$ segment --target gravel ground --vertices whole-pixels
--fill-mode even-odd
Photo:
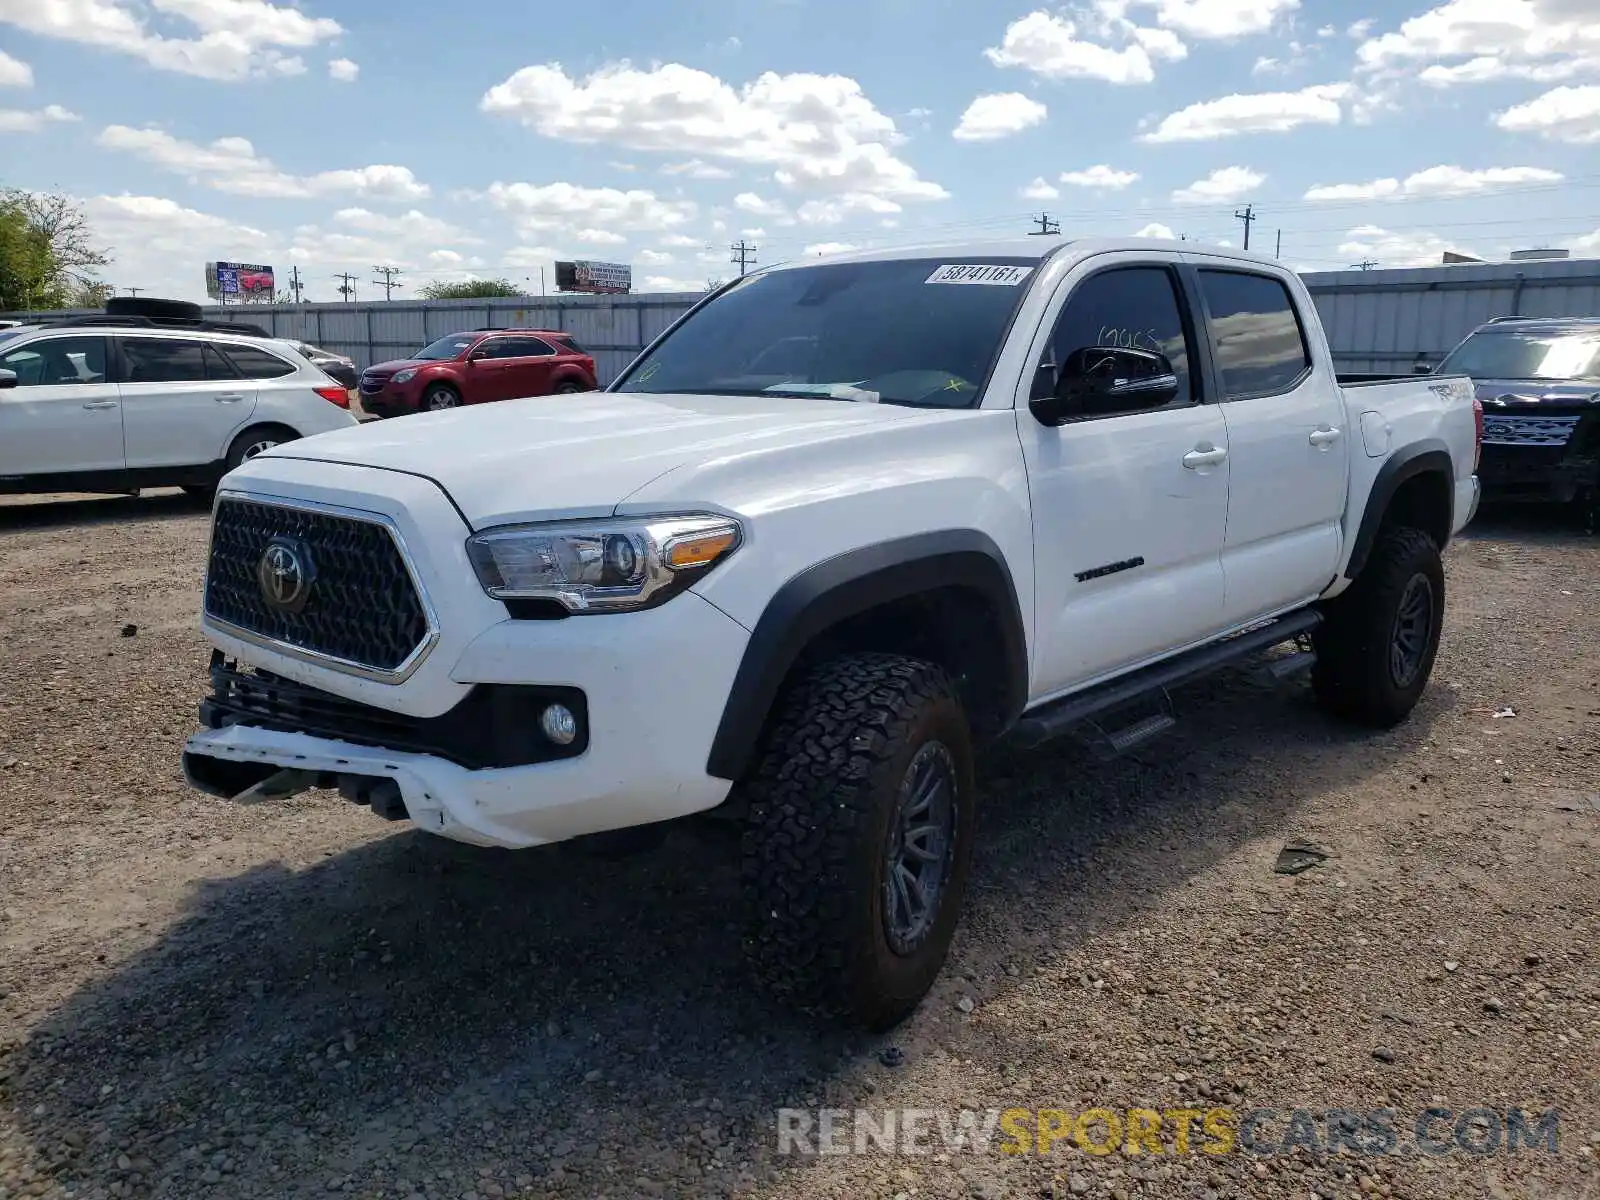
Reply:
[[[192,728],[207,653],[195,626],[206,518],[180,495],[0,504],[0,1197],[544,1196],[847,1197],[1600,1196],[1600,863],[1600,545],[1529,517],[1486,519],[1450,552],[1446,644],[1426,700],[1405,728],[1375,736],[1330,725],[1296,685],[1273,685],[1242,669],[1182,693],[1180,729],[1129,759],[1102,767],[1070,747],[990,757],[973,893],[952,960],[920,1013],[887,1038],[848,1037],[769,1009],[740,972],[734,857],[719,838],[680,834],[649,855],[610,864],[560,848],[512,855],[441,843],[321,793],[246,809],[187,792],[177,773],[179,740]],[[1088,1155],[1064,1141],[1049,1155],[962,1151],[912,1155],[779,1156],[778,1108],[1172,1108],[1398,1109],[1402,1134],[1425,1107],[1560,1110],[1559,1152],[1427,1155]],[[1309,838],[1332,856],[1303,875],[1275,875],[1273,861],[1289,838]]]

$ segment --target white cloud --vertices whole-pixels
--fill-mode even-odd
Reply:
[[[0,0],[0,22],[39,36],[57,38],[131,55],[159,69],[228,82],[258,76],[290,76],[306,71],[304,60],[294,53],[340,37],[343,28],[333,19],[309,16],[298,9],[261,0],[148,0],[148,8],[166,19],[191,25],[190,36],[175,37],[151,31],[145,6],[129,0]]]
[[[781,202],[766,199],[754,193],[744,192],[735,196],[733,203],[736,208],[743,212],[758,216],[776,218],[789,218],[788,208]]]
[[[52,104],[37,110],[0,110],[0,130],[15,132],[37,132],[50,124],[79,122],[82,117],[58,104]]]
[[[673,263],[676,259],[670,253],[648,249],[642,249],[634,253],[634,261],[649,266],[660,266]]]
[[[1368,182],[1327,185],[1314,185],[1306,191],[1303,198],[1309,201],[1368,201],[1386,198],[1399,194],[1400,182],[1393,178],[1380,178]]]
[[[335,58],[328,63],[328,70],[331,78],[339,82],[354,82],[358,77],[360,68],[358,64],[347,58]]]
[[[1376,22],[1375,18],[1364,18],[1351,23],[1346,30],[1347,36],[1353,39],[1365,39]]]
[[[1299,0],[1143,0],[1156,8],[1156,21],[1160,26],[1197,39],[1229,39],[1266,32],[1276,23],[1299,8]]]
[[[464,266],[467,261],[466,257],[457,251],[446,249],[431,251],[427,256],[427,262],[429,266],[440,270],[453,269],[458,269]]]
[[[1177,235],[1170,227],[1158,222],[1151,222],[1136,232],[1133,236],[1144,238],[1153,238],[1167,240],[1177,240]]]
[[[858,194],[834,199],[808,201],[799,208],[796,215],[802,223],[816,225],[828,225],[840,223],[848,218],[861,214],[888,215],[902,211],[899,205],[870,195]]]
[[[1589,85],[1578,87],[1557,87],[1528,102],[1513,107],[1497,115],[1495,121],[1499,128],[1512,132],[1534,133],[1546,139],[1574,144],[1600,143],[1600,86]]]
[[[1402,23],[1398,30],[1363,40],[1357,51],[1358,62],[1364,71],[1400,77],[1427,62],[1417,77],[1436,88],[1518,77],[1551,82],[1600,69],[1600,13],[1589,0],[1449,0]]]
[[[49,124],[79,121],[81,117],[58,105],[49,105],[42,109],[32,110],[0,109],[0,133],[29,133],[42,131]]]
[[[674,62],[643,71],[623,62],[601,68],[584,79],[572,79],[558,63],[523,68],[484,94],[480,106],[484,111],[514,118],[547,137],[578,143],[608,143],[632,149],[712,158],[773,167],[773,177],[785,186],[836,194],[865,193],[896,200],[937,200],[949,195],[941,185],[923,179],[891,149],[902,139],[892,119],[874,106],[854,79],[836,75],[766,73],[737,90],[716,76]]]
[[[671,230],[691,222],[698,212],[694,202],[661,200],[651,191],[640,189],[589,188],[564,182],[539,185],[524,182],[508,183],[492,182],[484,198],[510,217],[522,235],[539,237],[554,231],[571,237],[584,230],[608,230],[617,234]]]
[[[1438,265],[1446,249],[1468,253],[1458,244],[1430,232],[1392,232],[1373,225],[1363,225],[1350,230],[1345,241],[1338,245],[1338,254],[1352,262],[1372,261],[1386,267]]]
[[[1267,177],[1247,167],[1231,166],[1215,170],[1206,177],[1172,193],[1171,200],[1178,204],[1214,204],[1233,203],[1258,187]]]
[[[1045,105],[1018,92],[979,95],[967,107],[951,135],[958,141],[992,141],[1011,136],[1045,120],[1048,111]]]
[[[643,278],[639,290],[650,293],[701,293],[708,290],[707,280],[696,280],[660,275],[650,275]]]
[[[1019,193],[1022,198],[1033,200],[1051,200],[1059,198],[1060,194],[1059,190],[1041,177],[1036,177],[1030,184],[1021,189]]]
[[[669,234],[659,239],[661,245],[679,248],[690,248],[700,246],[700,241],[696,238],[681,234]]]
[[[429,216],[415,209],[397,215],[378,213],[359,207],[349,207],[337,211],[332,215],[334,220],[347,227],[373,234],[421,244],[429,242],[481,243],[483,239],[475,236],[449,222]]]
[[[1306,124],[1338,125],[1342,118],[1341,101],[1349,95],[1351,85],[1341,84],[1309,86],[1296,92],[1233,94],[1215,100],[1196,103],[1163,118],[1156,130],[1141,137],[1146,143],[1211,140],[1248,133],[1285,132]]]
[[[109,277],[121,287],[135,286],[159,295],[202,299],[204,290],[203,261],[219,259],[252,262],[270,261],[275,239],[265,231],[182,206],[168,198],[123,194],[94,196],[84,201],[84,212],[97,237],[111,248],[115,260]]]
[[[1116,190],[1124,189],[1136,182],[1141,176],[1136,172],[1116,170],[1102,163],[1077,171],[1063,172],[1059,177],[1059,181],[1070,186]]]
[[[572,236],[574,240],[585,244],[598,245],[624,245],[627,241],[626,237],[613,231],[593,228],[579,229]]]
[[[0,87],[31,88],[34,81],[31,67],[0,49]]]
[[[806,245],[801,254],[806,257],[822,256],[849,252],[855,250],[856,246],[852,244],[839,242],[824,242]]]
[[[203,146],[174,137],[160,129],[112,125],[103,130],[96,143],[103,148],[127,152],[170,171],[203,180],[210,186],[224,192],[266,198],[306,198],[340,193],[378,198],[413,200],[429,196],[429,188],[416,180],[410,169],[387,164],[327,171],[307,176],[295,176],[285,173],[257,153],[247,138],[223,137]]]
[[[508,268],[528,269],[547,265],[561,257],[561,251],[544,245],[519,245],[500,256],[504,265]]]
[[[1141,29],[1121,16],[1122,6],[1113,1],[1100,12],[1106,35],[1119,37],[1125,43],[1118,49],[1079,38],[1079,28],[1071,19],[1037,10],[1011,23],[1006,29],[1000,46],[987,48],[984,55],[996,66],[1021,68],[1048,79],[1090,78],[1117,84],[1143,84],[1154,80],[1153,60],[1179,60],[1188,54],[1183,42],[1168,30]]]
[[[692,179],[707,180],[721,180],[731,178],[734,173],[729,170],[697,159],[681,163],[667,164],[661,168],[662,174],[679,175]]]
[[[1319,27],[1316,32],[1319,38],[1331,38],[1337,36],[1338,30],[1336,26],[1330,24]]]
[[[1304,199],[1311,201],[1365,201],[1403,197],[1428,197],[1474,195],[1511,187],[1559,183],[1565,176],[1546,168],[1527,167],[1510,167],[1469,170],[1449,165],[1440,165],[1416,172],[1402,180],[1382,178],[1360,183],[1313,186],[1305,193]]]

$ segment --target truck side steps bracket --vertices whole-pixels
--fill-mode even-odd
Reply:
[[[1186,683],[1282,643],[1308,634],[1322,622],[1321,612],[1308,607],[1083,691],[1060,699],[1024,714],[1011,729],[1011,743],[1027,749],[1081,729],[1086,723],[1162,696],[1165,690]],[[1121,731],[1122,737],[1134,737],[1133,745],[1167,729],[1175,722],[1168,699],[1155,715],[1145,717]],[[1301,660],[1301,653],[1285,657],[1294,665],[1286,669],[1292,674],[1311,665],[1311,660]],[[1091,734],[1088,741],[1115,744],[1114,737],[1101,730],[1098,736]]]
[[[1071,731],[1071,736],[1083,743],[1097,759],[1108,761],[1129,752],[1177,725],[1176,713],[1169,692],[1163,687],[1139,702],[1085,721]]]

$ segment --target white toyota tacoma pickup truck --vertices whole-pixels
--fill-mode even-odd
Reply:
[[[525,847],[711,813],[741,822],[757,976],[801,1007],[884,1029],[914,1009],[942,965],[962,901],[978,814],[973,748],[1006,735],[1025,746],[1071,732],[1108,751],[1127,750],[1173,723],[1169,687],[1287,642],[1277,668],[1308,667],[1316,696],[1337,716],[1382,727],[1404,720],[1427,684],[1445,605],[1440,551],[1475,512],[1481,419],[1469,380],[1433,376],[1341,388],[1313,304],[1298,277],[1269,259],[1162,242],[1026,240],[867,252],[760,270],[706,297],[646,349],[604,393],[531,399],[324,434],[272,449],[225,477],[215,507],[202,624],[214,650],[209,692],[182,758],[191,783],[216,795],[257,798],[323,785],[435,834],[484,846]]]

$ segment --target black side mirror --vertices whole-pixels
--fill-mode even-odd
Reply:
[[[0,369],[0,389],[16,388],[19,384],[19,378],[15,372],[7,369]]]
[[[1172,401],[1178,394],[1180,383],[1171,362],[1161,353],[1141,349],[1117,347],[1088,347],[1073,351],[1054,373],[1053,385],[1041,376],[1029,408],[1042,424],[1058,426],[1076,418],[1158,408]]]
[[[1422,361],[1418,361],[1413,364],[1413,374],[1418,375],[1427,375],[1433,373],[1433,368],[1427,363]]]

